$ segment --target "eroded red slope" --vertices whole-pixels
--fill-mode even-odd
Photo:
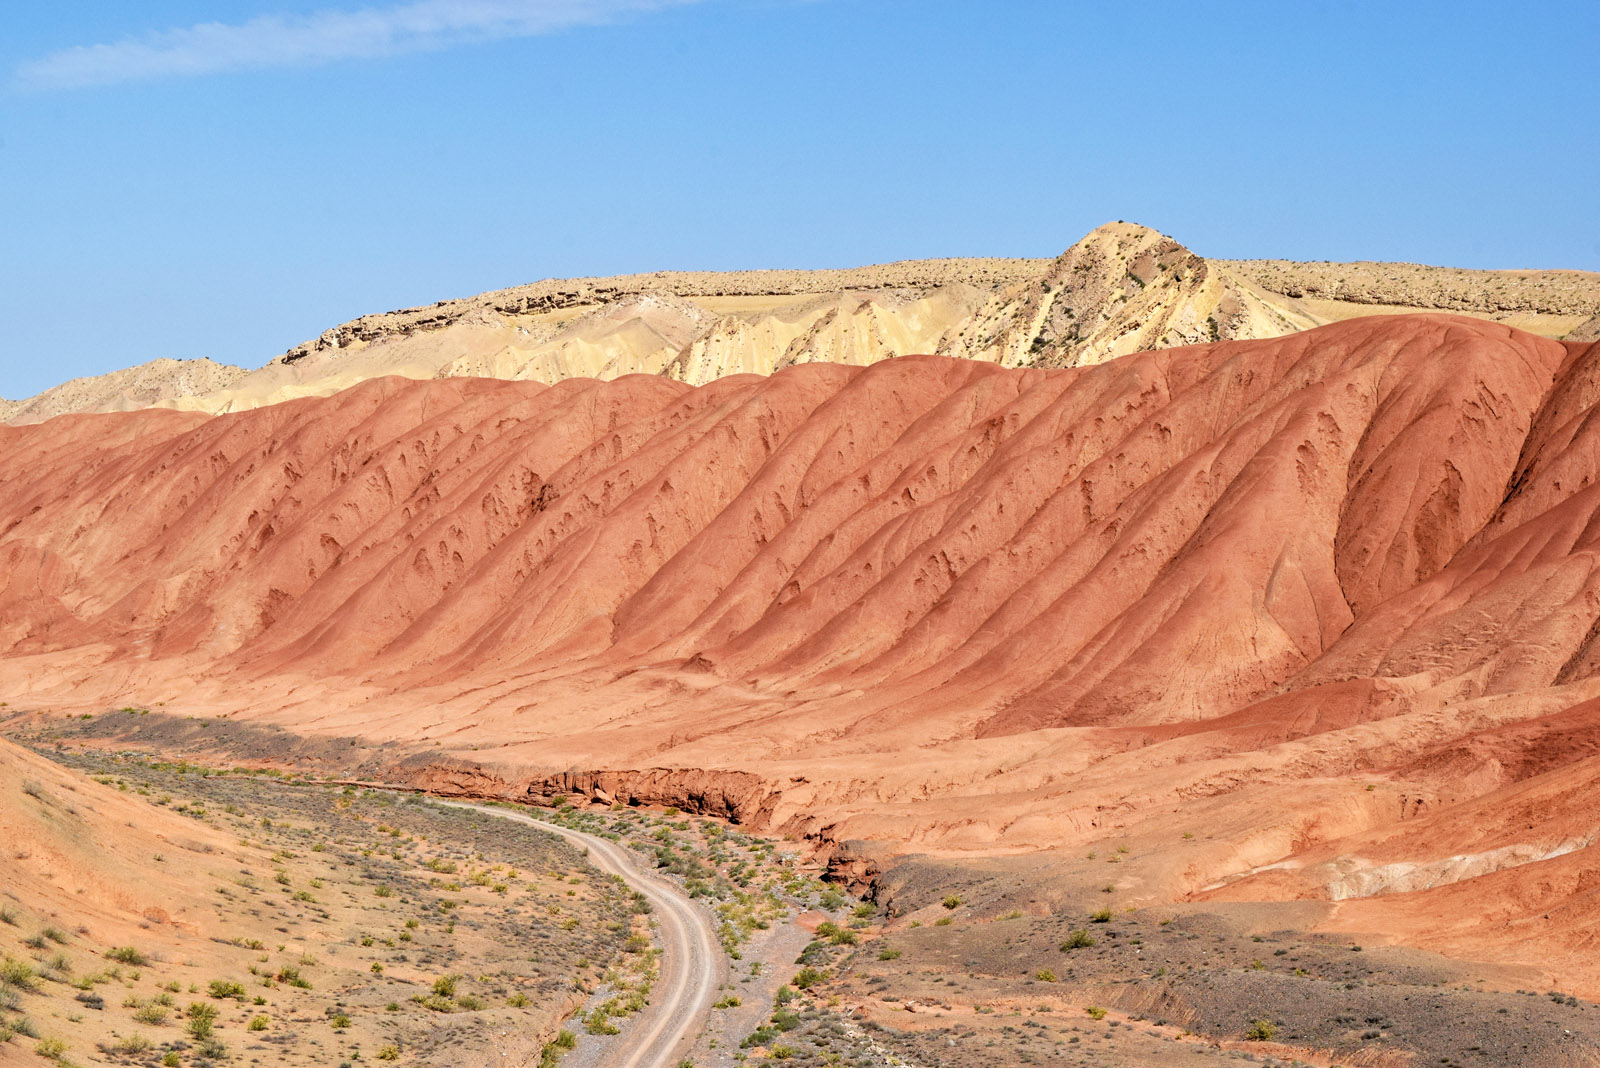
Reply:
[[[1586,848],[1539,860],[1600,800],[1577,761],[1592,757],[1600,608],[1596,419],[1600,347],[1566,346],[1476,320],[1420,315],[1359,320],[1280,339],[1140,353],[1099,366],[1046,372],[919,356],[862,368],[814,364],[692,388],[649,377],[543,386],[482,380],[373,381],[336,395],[212,419],[155,411],[0,428],[0,680],[17,699],[64,708],[133,701],[398,740],[470,756],[507,783],[540,782],[565,769],[609,769],[608,785],[644,792],[711,791],[749,815],[930,849],[1031,850],[1135,832],[1155,840],[1202,814],[1230,833],[1141,881],[1144,893],[1334,894],[1333,886],[1399,886],[1349,872],[1447,857],[1503,793],[1541,797],[1568,817],[1492,825],[1470,848],[1530,847],[1456,879],[1512,879],[1552,863],[1594,872]]]

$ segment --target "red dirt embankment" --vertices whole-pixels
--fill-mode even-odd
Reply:
[[[1156,845],[1191,827],[1214,832],[1135,888],[1152,898],[1202,894],[1336,897],[1360,922],[1445,948],[1523,955],[1596,925],[1600,868],[1587,846],[1600,824],[1600,647],[1599,346],[1564,345],[1477,320],[1431,315],[1357,320],[1282,338],[1139,353],[1103,365],[1046,372],[919,356],[862,368],[815,364],[693,388],[651,377],[541,385],[483,380],[372,381],[334,396],[214,418],[160,411],[65,417],[0,433],[0,682],[12,704],[66,709],[164,701],[166,711],[271,720],[304,732],[361,734],[470,758],[493,790],[586,789],[685,799],[825,837],[878,839],[920,851],[1015,852],[1120,838]],[[1500,934],[1435,918],[1479,885],[1506,909]]]

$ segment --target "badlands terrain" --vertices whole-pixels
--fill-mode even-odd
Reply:
[[[114,799],[146,789],[146,757],[563,808],[610,835],[677,833],[636,813],[693,813],[709,865],[724,825],[779,843],[865,902],[788,900],[810,979],[779,989],[798,965],[773,926],[768,973],[738,972],[752,1018],[695,1054],[702,1064],[771,1055],[815,1064],[891,1055],[914,1064],[1200,1064],[1244,1054],[1319,1064],[1594,1064],[1600,1056],[1600,648],[1599,343],[1584,339],[1599,296],[1592,274],[1204,261],[1159,234],[1113,223],[1053,261],[937,261],[854,272],[681,276],[540,285],[352,323],[206,390],[82,402],[126,411],[15,414],[0,443],[0,730],[34,749],[0,752],[44,792],[6,798],[29,843],[110,833]],[[190,860],[266,872],[276,845],[227,823],[197,828]],[[156,845],[130,839],[83,926],[133,935],[139,921],[110,881]],[[70,906],[13,877],[0,891],[28,921],[71,934]],[[158,805],[140,824],[170,842],[194,820]],[[13,958],[34,971],[55,951],[17,937]],[[513,866],[478,847],[452,861]],[[518,983],[508,962],[484,1002]],[[347,941],[366,916],[334,913]],[[539,1003],[548,1030],[571,1006]]]
[[[370,315],[336,326],[252,371],[201,359],[162,359],[102,376],[72,381],[21,401],[0,400],[0,422],[30,423],[66,413],[168,407],[218,414],[334,392],[374,377],[490,377],[553,384],[575,376],[605,379],[641,372],[699,385],[738,372],[768,373],[801,363],[828,362],[859,366],[900,355],[941,354],[1020,366],[1075,366],[1143,350],[1213,340],[1275,337],[1351,317],[1443,310],[1498,321],[1541,336],[1600,339],[1600,274],[1575,271],[1482,271],[1401,264],[1207,260],[1154,230],[1119,221],[1096,229],[1056,259],[932,259],[845,270],[666,272],[593,279],[550,280],[414,309]]]

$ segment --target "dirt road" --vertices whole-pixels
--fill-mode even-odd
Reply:
[[[619,876],[631,888],[643,894],[651,904],[662,953],[660,976],[652,992],[651,1002],[604,1053],[599,1063],[606,1068],[676,1068],[703,1026],[718,988],[725,978],[726,963],[709,918],[671,882],[641,869],[627,849],[606,839],[561,827],[508,809],[441,800],[437,803],[475,810],[529,825],[566,839],[586,849],[591,863],[602,871]]]

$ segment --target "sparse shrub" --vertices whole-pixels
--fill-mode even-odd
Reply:
[[[1090,917],[1091,921],[1095,923],[1108,923],[1113,918],[1114,914],[1110,908],[1103,908],[1093,913]]]
[[[902,951],[895,948],[885,946],[878,952],[878,959],[881,961],[889,961],[897,959],[902,955]]]
[[[393,1044],[383,1046],[377,1053],[376,1056],[378,1060],[387,1061],[394,1061],[399,1059],[399,1049]]]
[[[953,894],[945,896],[941,903],[944,908],[948,910],[953,910],[961,905],[962,900],[958,895]]]
[[[451,997],[455,995],[457,980],[454,975],[445,975],[436,979],[432,985],[433,994],[443,997]]]
[[[168,1016],[168,1008],[156,1003],[146,1003],[138,1006],[132,1017],[138,1022],[154,1026],[158,1026],[166,1023]]]
[[[1245,1031],[1244,1036],[1247,1040],[1256,1041],[1271,1041],[1277,1033],[1277,1027],[1268,1019],[1257,1019],[1252,1022],[1249,1028]]]
[[[519,992],[507,998],[507,1006],[518,1008],[524,1007],[529,1003],[529,999],[523,994]]]
[[[737,995],[730,994],[720,999],[713,1004],[713,1008],[718,1009],[724,1009],[736,1007],[742,1005],[742,999]]]
[[[203,1040],[212,1036],[218,1012],[215,1007],[207,1003],[196,1002],[190,1004],[186,1014],[187,1020],[185,1028],[189,1034],[197,1040]]]
[[[1044,968],[1035,973],[1035,979],[1042,982],[1050,983],[1054,983],[1058,981],[1057,975],[1050,968]]]
[[[114,947],[105,954],[108,959],[135,966],[145,966],[150,962],[143,952],[132,946]]]
[[[247,1030],[254,1032],[258,1032],[266,1030],[270,1024],[270,1018],[265,1015],[256,1015],[251,1018],[247,1025]]]
[[[5,984],[23,990],[33,990],[34,969],[26,962],[8,955],[0,959],[0,984]]]
[[[116,1051],[125,1055],[136,1055],[147,1051],[151,1045],[150,1040],[141,1034],[135,1032],[121,1039],[114,1047]]]
[[[300,975],[298,967],[285,965],[281,967],[275,976],[275,980],[297,989],[311,989],[311,983]]]
[[[802,990],[816,986],[825,981],[828,976],[827,972],[811,966],[805,966],[795,975],[792,981],[792,986]]]
[[[246,991],[243,985],[237,981],[227,980],[211,980],[208,987],[209,996],[216,999],[231,998],[242,1001],[246,998]]]
[[[169,1050],[162,1057],[161,1064],[166,1068],[177,1068],[181,1063],[181,1058],[179,1053],[175,1050]]]
[[[351,1026],[351,1018],[347,1013],[340,1012],[335,1014],[331,1017],[330,1024],[336,1030],[342,1030]]]
[[[1067,938],[1060,944],[1060,950],[1065,951],[1086,948],[1097,944],[1097,939],[1085,929],[1079,928],[1071,932]]]

